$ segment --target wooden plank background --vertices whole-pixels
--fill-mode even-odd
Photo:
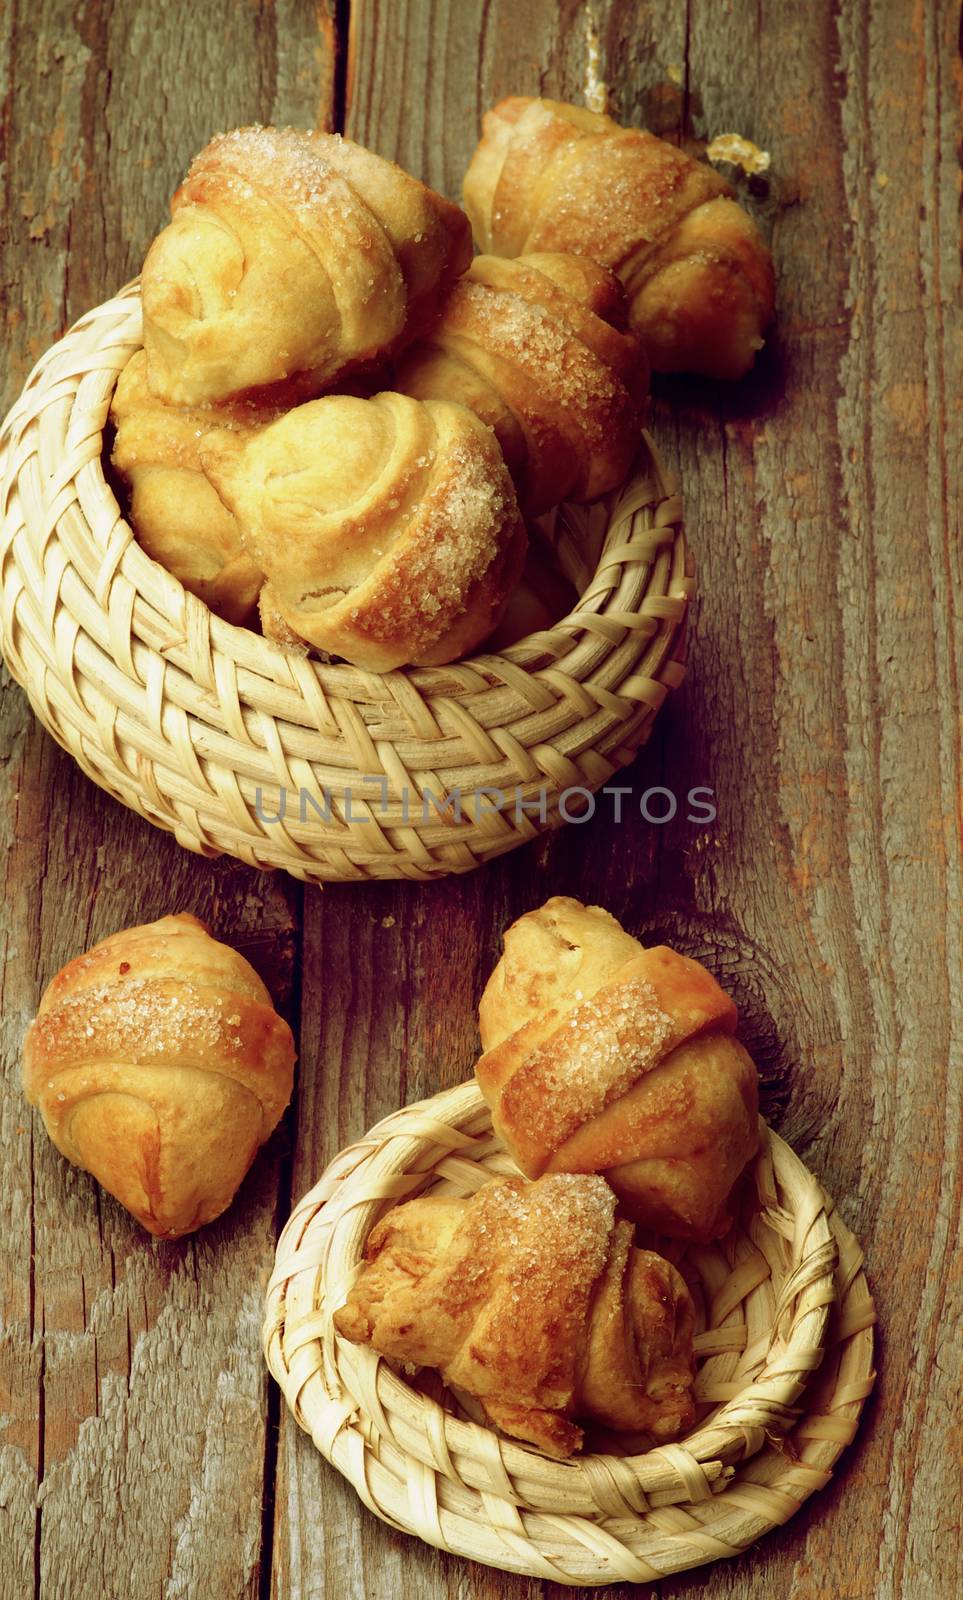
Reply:
[[[614,114],[685,141],[738,130],[773,153],[769,182],[753,201],[771,238],[778,271],[778,323],[754,376],[736,388],[680,379],[658,384],[654,431],[683,480],[702,589],[690,676],[625,782],[715,789],[719,815],[712,827],[594,819],[457,881],[304,890],[292,880],[194,859],[91,786],[34,723],[22,693],[5,681],[0,696],[0,838],[3,878],[0,1128],[0,1594],[4,1600],[386,1599],[557,1600],[564,1591],[446,1558],[372,1519],[281,1409],[263,1371],[256,1335],[278,1225],[336,1148],[393,1106],[464,1078],[475,1055],[474,1006],[506,922],[553,892],[574,892],[706,959],[738,997],[773,1121],[824,1180],[864,1244],[882,1321],[879,1388],[834,1484],[750,1556],[657,1585],[659,1595],[812,1600],[957,1596],[961,1591],[961,978],[959,508],[961,413],[958,7],[947,0],[655,0],[651,3],[479,0],[165,0],[8,0],[0,18],[3,123],[5,403],[12,400],[33,360],[69,322],[135,272],[187,160],[217,128],[255,120],[338,126],[456,197],[484,106],[508,91],[582,98],[592,22]],[[19,1043],[44,985],[66,959],[114,929],[176,909],[194,910],[253,958],[301,1034],[296,1104],[225,1218],[190,1241],[158,1245],[53,1151],[19,1093]]]

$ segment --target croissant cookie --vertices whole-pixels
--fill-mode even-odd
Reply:
[[[563,500],[591,500],[623,482],[638,446],[649,369],[640,341],[625,332],[627,309],[621,286],[609,271],[584,257],[549,253],[526,255],[513,262],[480,255],[451,290],[431,334],[405,352],[397,370],[397,388],[420,399],[448,399],[466,404],[493,427],[525,511],[534,516]]]
[[[171,1239],[192,1231],[224,1212],[259,1148],[276,1126],[290,1098],[295,1056],[290,1028],[274,1011],[268,992],[244,957],[211,937],[197,918],[183,913],[115,934],[66,966],[48,986],[25,1040],[23,1079],[27,1099],[39,1109],[52,1142],[71,1163],[91,1172],[152,1234]]]
[[[687,371],[736,380],[751,367],[774,308],[772,260],[751,217],[739,206],[725,180],[710,167],[642,129],[623,128],[609,117],[556,101],[511,96],[484,116],[482,137],[464,180],[464,200],[480,250],[511,258],[533,251],[568,251],[593,257],[619,274],[628,295],[632,325],[644,341],[654,370]]]
[[[576,1418],[620,1431],[645,1432],[660,1443],[676,1438],[693,1423],[693,1305],[682,1278],[665,1259],[632,1246],[632,1225],[614,1220],[615,1196],[597,1176],[555,1174],[530,1185],[517,1177],[490,1182],[469,1199],[419,1198],[392,1209],[372,1231],[367,1242],[365,1268],[333,1322],[340,1335],[410,1365],[437,1367],[447,1383],[478,1398],[495,1426],[560,1458],[574,1453],[584,1438]]]
[[[129,491],[131,520],[140,546],[226,621],[240,624],[251,620],[264,579],[262,573],[243,550],[237,525],[202,471],[199,450],[211,429],[229,430],[241,437],[272,422],[281,413],[276,403],[249,401],[225,402],[216,407],[178,408],[167,405],[149,392],[144,351],[138,351],[122,372],[112,401],[111,416],[116,432],[111,461]]]
[[[361,667],[382,673],[407,663],[436,664],[459,658],[495,627],[524,559],[526,535],[509,476],[493,432],[463,405],[420,401],[388,391],[369,399],[330,395],[297,408],[245,443],[232,434],[212,434],[202,450],[202,464],[225,504],[236,516],[248,554],[268,578],[260,609],[266,630],[284,638],[282,630]]]
[[[172,202],[172,220],[152,244],[142,270],[144,333],[151,390],[170,403],[190,405],[222,399],[247,389],[308,372],[314,394],[350,365],[384,352],[422,331],[434,313],[438,296],[471,259],[470,231],[462,211],[389,162],[338,135],[250,126],[216,136],[196,158]]]
[[[758,1145],[758,1082],[752,1058],[732,1036],[738,1016],[734,1005],[703,966],[661,945],[645,949],[604,910],[558,896],[520,919],[506,931],[504,953],[485,988],[478,1013],[484,1054],[476,1065],[476,1076],[498,1132],[522,1170],[531,1177],[552,1171],[603,1172],[630,1216],[661,1233],[704,1242],[727,1231],[729,1193]]]

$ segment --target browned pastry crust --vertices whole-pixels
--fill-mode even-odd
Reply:
[[[625,332],[626,304],[619,282],[606,269],[582,256],[549,254],[530,254],[513,261],[481,255],[454,285],[430,334],[406,352],[397,370],[397,389],[421,399],[448,399],[467,405],[494,428],[526,513],[536,515],[561,501],[592,499],[622,483],[638,447],[649,368],[640,342]]]
[[[471,259],[470,232],[462,211],[395,166],[337,134],[249,126],[216,136],[196,158],[172,202],[172,220],[150,247],[142,272],[144,327],[151,389],[172,404],[192,404],[216,400],[301,373],[309,375],[308,391],[316,393],[350,366],[385,353],[422,331],[433,315],[439,295]]]
[[[49,984],[25,1040],[23,1077],[26,1097],[39,1109],[51,1140],[70,1162],[91,1172],[151,1233],[168,1238],[191,1232],[226,1209],[260,1146],[273,1131],[290,1097],[295,1056],[290,1028],[275,1012],[266,989],[243,956],[212,938],[197,918],[181,913],[113,935],[67,965]]]
[[[280,645],[285,649],[304,655],[308,653],[309,645],[287,624],[270,584],[265,584],[259,593],[258,606],[259,619],[263,636]]]
[[[407,663],[435,664],[457,659],[493,629],[522,566],[527,538],[509,476],[493,433],[466,407],[445,402],[425,403],[388,391],[369,400],[345,395],[328,396],[295,409],[244,444],[231,435],[210,435],[202,453],[203,466],[225,504],[236,515],[246,549],[268,579],[270,591],[262,611],[265,626],[274,638],[285,629],[316,647],[372,671],[386,671]]]
[[[750,216],[737,204],[728,185],[714,170],[642,129],[622,128],[610,118],[562,102],[511,96],[485,115],[482,138],[465,177],[464,200],[480,250],[511,258],[532,251],[568,251],[593,257],[618,273],[627,290],[632,324],[645,343],[652,366],[659,371],[691,370],[723,378],[739,378],[751,367],[773,309],[772,261]]]
[[[494,1424],[556,1456],[569,1456],[583,1441],[576,1419],[599,1422],[615,1430],[647,1433],[660,1442],[675,1438],[693,1421],[693,1306],[681,1277],[665,1259],[632,1246],[632,1225],[614,1220],[615,1198],[601,1177],[555,1174],[531,1184],[512,1178],[490,1182],[469,1200],[426,1197],[396,1207],[371,1231],[366,1248],[367,1265],[334,1320],[338,1333],[412,1366],[436,1366],[448,1383],[478,1398]]]
[[[667,1234],[706,1241],[727,1230],[729,1193],[758,1144],[758,1084],[752,1060],[733,1036],[737,1009],[703,966],[663,946],[644,949],[604,910],[558,896],[507,930],[504,953],[479,1004],[483,1054],[475,1072],[498,1131],[524,1172],[533,1177],[547,1171],[603,1172],[634,1219]]]
[[[282,410],[277,400],[253,398],[204,407],[184,408],[169,406],[152,394],[147,385],[146,354],[138,350],[121,373],[113,398],[110,413],[116,432],[110,461],[129,491],[129,514],[134,531],[142,548],[226,621],[241,624],[251,621],[264,577],[243,549],[235,520],[221,501],[201,468],[200,451],[210,430],[229,430],[241,438],[275,420]]]

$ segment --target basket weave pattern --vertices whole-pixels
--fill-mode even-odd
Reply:
[[[0,528],[0,644],[12,675],[23,685],[40,720],[96,783],[194,850],[210,856],[226,851],[255,866],[283,867],[306,880],[431,877],[472,868],[560,821],[559,797],[566,789],[597,790],[640,747],[666,694],[682,677],[683,624],[693,585],[681,530],[681,505],[646,438],[631,480],[616,496],[591,508],[562,507],[553,519],[558,559],[581,595],[571,615],[499,654],[481,654],[451,667],[401,670],[381,675],[283,650],[251,631],[224,623],[138,546],[103,472],[103,434],[116,377],[141,343],[141,302],[136,283],[83,318],[39,363],[3,427],[3,522]],[[441,804],[453,792],[469,799],[458,808]]]
[[[677,1248],[675,1257],[696,1299],[699,1420],[685,1440],[637,1455],[593,1454],[556,1462],[467,1418],[439,1385],[416,1388],[367,1347],[354,1346],[336,1335],[331,1318],[360,1272],[367,1233],[386,1207],[420,1192],[470,1194],[493,1176],[517,1170],[496,1138],[477,1084],[471,1082],[392,1115],[339,1155],[294,1211],[281,1237],[268,1294],[264,1336],[265,1355],[299,1423],[380,1518],[437,1546],[503,1569],[575,1585],[649,1581],[739,1551],[790,1516],[830,1475],[830,1468],[854,1432],[862,1403],[873,1385],[873,1310],[858,1246],[814,1178],[775,1133],[765,1132],[740,1215],[725,1239],[712,1246]]]

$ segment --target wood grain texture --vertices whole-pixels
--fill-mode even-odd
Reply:
[[[582,98],[593,21],[614,113],[687,143],[738,130],[772,152],[770,179],[749,197],[772,241],[778,272],[778,321],[755,374],[737,388],[675,378],[658,384],[654,428],[683,483],[702,587],[689,678],[626,777],[620,826],[607,799],[596,817],[458,881],[306,890],[226,862],[199,863],[88,785],[34,724],[21,694],[8,687],[0,701],[0,829],[7,901],[0,1039],[0,1591],[68,1600],[268,1595],[281,1599],[558,1600],[565,1591],[449,1559],[379,1524],[321,1458],[267,1391],[256,1346],[261,1284],[288,1195],[309,1188],[335,1150],[393,1107],[459,1081],[475,1058],[474,1008],[507,921],[557,891],[604,903],[632,929],[703,957],[735,993],[773,1122],[824,1180],[864,1244],[882,1320],[880,1386],[835,1483],[752,1555],[658,1585],[660,1596],[782,1600],[940,1600],[960,1593],[961,1066],[960,461],[959,12],[948,0],[757,0],[596,0],[372,0],[148,6],[39,0],[3,15],[6,398],[60,327],[135,271],[180,171],[214,128],[254,118],[329,123],[344,93],[348,131],[456,197],[485,106],[509,91]],[[175,908],[193,909],[250,951],[276,993],[300,1009],[302,1058],[295,1109],[226,1218],[191,1243],[157,1246],[49,1148],[19,1096],[19,1043],[43,984],[65,959],[113,928]],[[638,800],[649,786],[716,791],[715,822],[646,824]]]
[[[456,197],[484,107],[508,91],[582,98],[591,9],[614,113],[688,143],[737,130],[773,153],[770,183],[750,199],[772,240],[779,279],[778,326],[754,376],[736,388],[678,379],[658,385],[655,434],[683,479],[702,592],[689,680],[628,775],[630,812],[648,785],[713,787],[720,812],[714,825],[591,822],[490,866],[481,878],[421,889],[337,889],[307,900],[304,930],[304,1033],[311,1099],[298,1121],[294,1191],[313,1183],[330,1153],[394,1105],[457,1079],[469,1068],[477,1042],[471,1012],[507,920],[558,891],[604,902],[635,931],[668,938],[712,964],[741,1002],[743,1036],[758,1056],[769,1115],[824,1179],[866,1246],[884,1325],[881,1388],[840,1480],[755,1555],[659,1585],[664,1596],[869,1597],[958,1592],[960,1434],[950,1431],[959,1380],[960,1031],[958,618],[959,272],[956,159],[960,82],[953,6],[634,4],[364,3],[351,6],[347,130]],[[563,1589],[485,1573],[422,1551],[372,1522],[285,1419],[279,1463],[276,1593],[285,1600],[330,1593],[558,1597]]]
[[[4,881],[0,1109],[0,1596],[12,1600],[36,1594],[68,1600],[257,1595],[262,1561],[263,1491],[274,1454],[268,1388],[258,1344],[263,1288],[287,1191],[284,1126],[261,1155],[229,1215],[194,1240],[158,1245],[88,1178],[63,1163],[21,1097],[20,1041],[43,987],[65,961],[111,931],[179,909],[193,910],[248,954],[285,1010],[296,1002],[301,888],[228,862],[196,860],[90,785],[33,722],[23,696],[6,681],[0,693],[0,832]],[[259,119],[320,123],[330,119],[334,55],[330,15],[322,4],[282,0],[275,6],[211,4],[196,8],[92,4],[57,4],[9,7],[4,16],[5,231],[2,270],[9,362],[3,365],[9,401],[34,358],[69,322],[135,272],[190,156],[220,127]]]

